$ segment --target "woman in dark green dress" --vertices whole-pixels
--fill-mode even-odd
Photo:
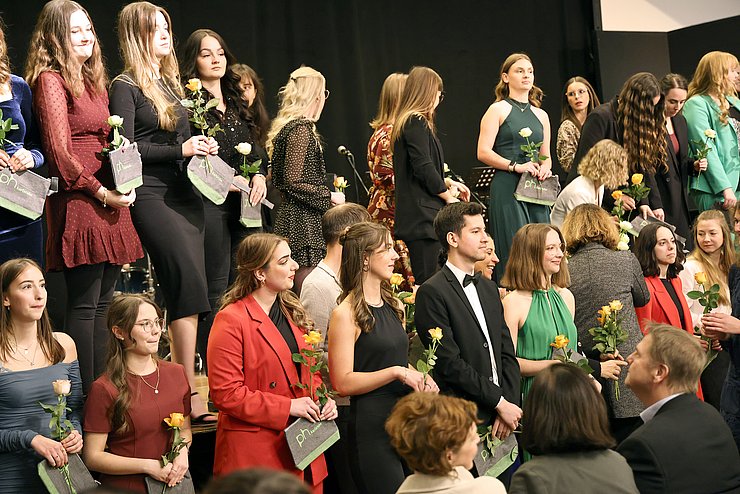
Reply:
[[[481,121],[477,152],[478,160],[497,170],[491,184],[491,196],[488,214],[489,226],[501,261],[496,267],[497,280],[502,278],[514,235],[519,228],[528,223],[549,223],[549,208],[542,205],[521,202],[514,198],[514,193],[522,174],[528,171],[542,181],[552,175],[550,153],[550,125],[547,113],[540,108],[543,93],[534,83],[534,70],[530,59],[526,54],[516,53],[509,56],[502,64],[500,80],[495,90],[496,100],[488,109]],[[527,135],[529,142],[542,143],[539,150],[541,155],[549,156],[538,164],[530,161],[520,147],[528,142],[520,133]]]

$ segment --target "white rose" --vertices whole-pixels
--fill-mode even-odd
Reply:
[[[251,153],[252,147],[250,143],[246,142],[243,142],[238,144],[235,148],[239,153],[245,156],[249,155]]]
[[[519,132],[519,135],[524,138],[527,138],[531,136],[532,134],[532,130],[528,127],[524,127],[526,128],[522,128]]]
[[[619,223],[619,226],[621,230],[628,230],[632,229],[632,225],[631,222],[624,220]]]
[[[617,250],[624,251],[630,250],[629,249],[629,244],[621,241],[617,244]]]
[[[628,233],[621,233],[619,237],[619,242],[622,242],[626,244],[629,244],[629,236],[626,234]]]
[[[711,129],[708,129],[704,131],[704,133],[706,137],[711,139],[715,139],[717,135],[715,131]]]
[[[69,395],[71,391],[71,384],[70,380],[56,380],[52,383],[55,395]]]
[[[109,126],[114,127],[119,127],[123,125],[123,118],[117,115],[112,115],[108,117],[107,122]]]

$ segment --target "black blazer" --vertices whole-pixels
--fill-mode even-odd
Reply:
[[[675,152],[669,136],[666,132],[666,141],[668,158],[667,162],[668,170],[661,166],[655,176],[657,188],[655,196],[651,191],[650,199],[652,208],[663,208],[666,216],[665,221],[676,227],[676,232],[688,240],[687,250],[691,250],[692,246],[690,226],[690,211],[688,191],[688,177],[693,174],[693,159],[689,155],[688,135],[686,119],[680,114],[671,119],[676,137],[679,143],[679,153]]]
[[[432,133],[424,119],[414,115],[407,122],[399,137],[394,144],[393,162],[395,178],[395,193],[396,207],[394,232],[397,239],[408,241],[437,238],[432,223],[438,211],[444,206],[445,202],[436,195],[446,191],[443,172],[444,160],[442,147],[436,136]]]
[[[697,399],[695,395],[686,393],[674,398],[661,407],[653,419],[640,427],[619,445],[617,450],[627,461],[633,471],[636,484],[641,494],[675,492],[698,494],[711,493],[740,492],[740,456],[730,431],[720,414],[711,406]]]
[[[448,267],[444,267],[419,288],[416,298],[415,322],[418,333],[425,346],[429,347],[431,340],[427,330],[439,326],[443,332],[443,337],[437,349],[437,362],[432,374],[441,391],[475,402],[478,406],[478,412],[485,425],[491,424],[497,415],[495,408],[502,396],[511,403],[520,404],[520,372],[509,330],[504,320],[503,309],[497,286],[493,281],[481,278],[476,287],[484,313],[495,359],[499,385],[494,384],[487,342],[471,306],[459,282]]]

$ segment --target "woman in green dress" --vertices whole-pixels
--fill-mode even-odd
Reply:
[[[526,54],[516,53],[509,56],[501,66],[500,79],[495,89],[496,100],[487,110],[481,121],[477,150],[477,159],[497,170],[491,184],[490,204],[488,217],[490,229],[501,261],[496,267],[496,277],[500,280],[508,260],[514,234],[524,225],[531,223],[549,223],[549,208],[542,205],[520,202],[513,195],[523,173],[528,172],[542,181],[552,175],[552,162],[550,158],[550,127],[548,114],[540,108],[543,93],[534,83],[534,70],[531,60]],[[520,146],[527,144],[527,139],[532,143],[541,143],[539,154],[549,157],[540,162],[531,162]],[[532,133],[526,138],[519,133],[527,128]]]

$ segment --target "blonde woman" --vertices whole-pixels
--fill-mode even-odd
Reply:
[[[688,89],[689,98],[684,105],[683,111],[688,127],[688,138],[694,152],[698,148],[696,143],[709,141],[704,132],[709,129],[716,133],[716,137],[710,143],[706,171],[691,179],[689,186],[691,195],[700,211],[711,209],[720,204],[725,211],[734,206],[738,197],[737,186],[740,176],[740,156],[738,150],[738,136],[740,132],[740,122],[729,116],[731,106],[740,111],[740,100],[735,89],[740,64],[735,56],[727,52],[713,51],[703,56],[696,69]]]
[[[719,314],[731,314],[732,310],[728,280],[730,269],[735,260],[731,233],[723,212],[716,210],[703,211],[698,217],[693,228],[694,249],[688,257],[683,270],[678,275],[681,280],[683,293],[686,298],[694,327],[700,327],[704,307],[696,300],[691,299],[687,296],[688,292],[702,289],[696,280],[696,274],[703,271],[707,280],[704,286],[708,288],[715,284],[719,284],[719,306],[711,312]],[[719,409],[722,386],[729,367],[729,358],[725,352],[719,352],[716,359],[702,372],[701,385],[705,401]],[[722,349],[716,340],[712,340],[712,347],[717,350]]]
[[[132,210],[133,222],[156,270],[157,278],[163,290],[172,337],[173,360],[183,365],[191,388],[195,388],[194,363],[198,317],[210,311],[204,260],[204,211],[201,197],[194,189],[184,171],[184,159],[197,154],[217,153],[218,147],[213,140],[201,135],[191,137],[187,112],[180,102],[182,94],[177,63],[172,45],[170,17],[165,10],[148,2],[136,2],[125,6],[119,15],[118,24],[119,42],[125,65],[123,73],[115,78],[110,87],[110,112],[124,118],[124,135],[138,144],[143,164],[143,185],[137,189],[137,206]],[[194,392],[191,415],[193,422],[215,420],[208,414],[205,403]]]
[[[319,120],[329,93],[325,86],[325,77],[313,68],[304,66],[293,71],[287,83],[279,91],[280,107],[268,133],[266,148],[272,164],[272,178],[274,186],[282,192],[283,198],[276,216],[274,228],[275,233],[288,238],[293,257],[299,265],[295,285],[298,292],[304,278],[324,257],[326,248],[321,232],[321,216],[334,204],[345,203],[344,193],[331,191],[324,185],[326,170],[322,147],[315,123]]]
[[[87,13],[81,5],[69,0],[53,0],[44,5],[32,34],[25,78],[33,91],[34,107],[50,176],[59,178],[60,192],[49,197],[46,204],[48,233],[46,242],[47,266],[50,271],[63,271],[67,293],[65,329],[77,345],[84,392],[88,390],[94,380],[105,368],[105,351],[107,340],[105,317],[121,267],[143,256],[141,245],[132,222],[129,208],[137,197],[135,192],[123,195],[115,191],[109,163],[100,153],[110,131],[106,121],[110,115],[106,90],[107,76],[95,30]]]
[[[578,167],[579,176],[564,188],[556,200],[550,215],[551,223],[560,228],[568,212],[577,206],[586,203],[600,205],[603,198],[605,187],[609,189],[616,189],[626,183],[628,179],[628,166],[627,153],[620,145],[609,139],[603,139],[591,148]]]

